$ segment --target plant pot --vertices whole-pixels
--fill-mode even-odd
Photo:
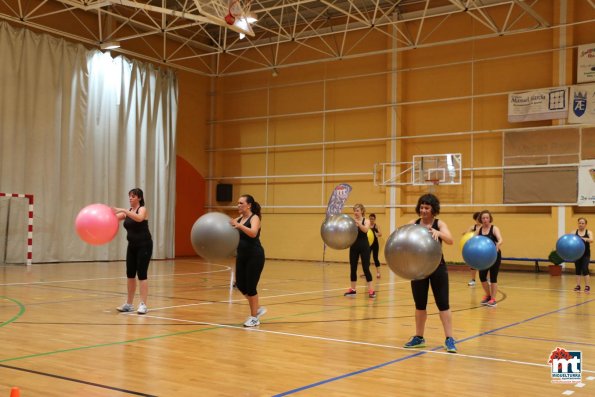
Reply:
[[[552,276],[561,276],[562,272],[562,266],[556,265],[549,265],[548,268],[549,274]]]

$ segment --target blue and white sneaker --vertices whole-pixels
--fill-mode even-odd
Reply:
[[[256,317],[250,316],[243,325],[245,326],[243,327],[252,327],[259,326],[260,324],[260,322],[258,318]]]
[[[406,348],[422,348],[426,346],[425,343],[425,339],[422,337],[418,336],[414,336],[403,346]]]
[[[457,353],[457,349],[455,345],[455,341],[454,338],[450,337],[445,338],[445,342],[444,347],[447,352],[452,353]]]

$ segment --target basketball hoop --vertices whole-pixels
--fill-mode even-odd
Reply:
[[[429,191],[430,193],[434,193],[437,186],[439,185],[441,180],[439,179],[426,179],[426,184],[429,185]]]

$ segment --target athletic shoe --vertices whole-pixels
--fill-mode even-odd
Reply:
[[[586,293],[590,293],[590,286],[585,286],[584,292]]]
[[[381,273],[378,271],[376,276],[378,280],[379,279],[381,278]]]
[[[580,285],[577,285],[573,290],[573,291],[578,292],[582,291],[581,290],[581,289]],[[585,288],[586,290],[586,287]]]
[[[243,327],[252,327],[259,326],[260,324],[260,322],[258,318],[256,317],[250,316],[243,325],[245,326]]]
[[[482,304],[480,305],[487,305],[487,303],[491,300],[491,296],[487,295],[483,297],[480,303]]]
[[[262,306],[257,310],[257,313],[256,318],[258,318],[258,319],[265,314],[266,314],[267,310],[266,307]]]
[[[485,304],[490,307],[494,307],[498,305],[497,304],[495,300],[496,299],[491,299]]]
[[[454,338],[450,337],[445,338],[445,342],[444,347],[447,352],[452,353],[457,353],[457,348],[456,350],[455,342]]]
[[[120,312],[130,312],[134,311],[134,307],[132,304],[126,303],[116,308]]]
[[[148,311],[146,304],[143,302],[141,302],[138,307],[137,312],[138,314],[143,315],[147,313]]]
[[[344,296],[349,297],[354,297],[356,294],[356,290],[350,288],[347,292],[344,293]]]
[[[376,292],[374,290],[370,290],[369,293],[369,298],[375,298],[376,296]]]
[[[422,348],[426,346],[425,343],[425,339],[422,337],[418,336],[414,336],[403,346],[406,348]]]
[[[474,279],[472,279],[468,282],[468,286],[473,287],[477,284],[476,283]]]

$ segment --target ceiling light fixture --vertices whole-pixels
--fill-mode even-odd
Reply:
[[[119,41],[107,41],[109,42],[100,43],[100,46],[101,50],[110,50],[118,48],[122,47],[121,46]]]

